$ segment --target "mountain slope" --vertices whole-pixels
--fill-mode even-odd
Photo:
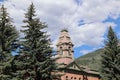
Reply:
[[[100,67],[101,54],[103,53],[103,49],[99,49],[95,51],[82,56],[76,59],[75,62],[79,65],[87,66],[88,67],[92,70],[99,71]]]

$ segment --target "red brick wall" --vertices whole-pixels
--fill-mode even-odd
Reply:
[[[68,64],[73,61],[72,59],[68,58],[61,58],[59,59],[55,62],[60,63]]]
[[[97,77],[89,76],[87,76],[83,79],[83,75],[70,73],[64,73],[66,74],[62,76],[61,79],[61,80],[101,80]],[[85,79],[86,78],[88,79]]]

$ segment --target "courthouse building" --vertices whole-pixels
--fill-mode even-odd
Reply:
[[[71,39],[68,33],[68,30],[65,29],[61,30],[61,31],[56,47],[57,45],[57,50],[56,57],[58,58],[56,62],[62,65],[60,67],[59,73],[63,75],[61,76],[60,77],[55,79],[56,80],[100,80],[100,76],[98,72],[93,71],[86,67],[81,65],[78,65],[74,60],[74,55],[73,46],[74,46],[72,42],[71,43]]]

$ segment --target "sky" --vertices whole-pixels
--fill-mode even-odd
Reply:
[[[20,30],[22,25],[24,25],[22,21],[23,21],[24,17],[24,12],[25,14],[27,10],[32,1],[34,5],[35,5],[37,17],[39,17],[41,21],[46,22],[47,26],[48,24],[47,33],[51,35],[50,37],[52,41],[53,45],[54,48],[60,34],[61,29],[66,28],[68,29],[69,33],[70,36],[74,45],[74,54],[75,58],[76,58],[83,55],[98,49],[104,47],[104,43],[106,38],[106,36],[109,26],[112,26],[118,37],[119,39],[120,37],[120,0],[0,0],[0,5],[4,4],[9,14],[13,19],[14,25],[16,26],[17,30]],[[22,36],[22,35],[23,34],[19,35]]]

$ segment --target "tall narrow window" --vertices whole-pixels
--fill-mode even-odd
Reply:
[[[81,78],[78,79],[81,80]]]
[[[74,77],[74,80],[76,80],[76,77]]]
[[[68,80],[68,76],[66,76],[66,80]]]

